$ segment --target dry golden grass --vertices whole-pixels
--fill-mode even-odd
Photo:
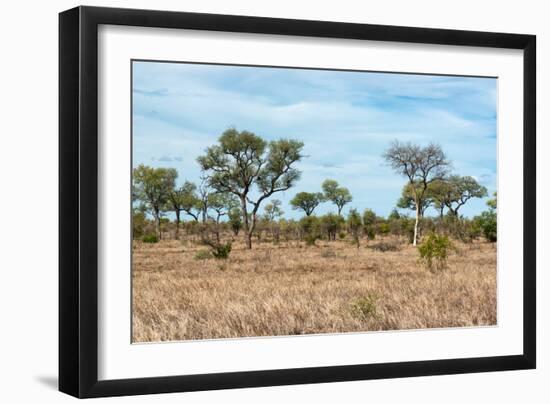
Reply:
[[[494,245],[478,242],[471,246],[457,243],[457,251],[451,254],[446,271],[431,273],[417,263],[418,253],[412,245],[402,245],[399,251],[379,252],[362,245],[359,249],[345,241],[317,242],[318,247],[307,247],[299,242],[255,243],[252,250],[246,250],[240,240],[234,244],[229,260],[196,260],[196,252],[207,247],[174,240],[151,244],[134,242],[133,263],[133,338],[136,342],[328,333],[495,325],[496,321],[496,251]]]

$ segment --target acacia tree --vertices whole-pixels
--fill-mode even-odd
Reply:
[[[292,187],[300,177],[300,172],[293,165],[302,158],[303,143],[295,140],[285,139],[268,142],[251,132],[247,131],[240,131],[232,128],[225,131],[218,140],[218,144],[208,147],[205,154],[197,159],[202,169],[208,177],[208,184],[217,191],[236,195],[240,202],[244,228],[244,237],[247,248],[252,249],[252,236],[257,220],[257,214],[262,202],[277,192],[285,191]]]
[[[458,217],[458,211],[467,201],[473,198],[482,198],[487,196],[487,189],[481,185],[471,176],[462,176],[453,175],[446,180],[449,190],[448,196],[445,201],[445,203],[449,210],[456,217]]]
[[[394,171],[406,177],[410,185],[415,206],[415,219],[413,239],[413,245],[417,245],[419,221],[421,216],[421,208],[425,200],[428,187],[434,181],[443,179],[447,173],[450,166],[450,163],[440,146],[436,144],[430,144],[424,147],[410,143],[401,143],[395,140],[382,156]]]
[[[305,212],[306,216],[310,216],[314,210],[320,203],[324,201],[324,196],[320,193],[298,192],[290,202],[292,209],[296,210],[300,209]]]
[[[444,210],[447,206],[452,194],[450,185],[446,179],[436,180],[429,184],[428,191],[430,200],[434,207],[439,213],[440,220],[443,218]]]
[[[169,191],[167,204],[171,210],[175,211],[176,221],[176,240],[179,236],[179,227],[181,220],[181,213],[182,211],[193,217],[197,222],[198,220],[199,214],[201,207],[200,201],[196,193],[196,185],[186,180],[181,187],[175,187]]]
[[[344,206],[352,201],[352,196],[348,189],[344,187],[340,187],[337,181],[328,179],[323,182],[322,187],[324,194],[324,198],[334,203],[337,207],[338,211],[338,215],[341,216],[341,212]]]
[[[199,220],[199,216],[202,208],[200,201],[196,192],[197,186],[193,183],[189,181],[185,181],[179,191],[180,195],[179,204],[180,210],[184,212],[193,218],[197,223]]]
[[[153,216],[155,223],[155,228],[156,236],[161,239],[160,223],[160,219],[168,201],[170,193],[174,186],[177,173],[174,169],[160,168],[155,168],[141,164],[133,170],[133,185],[132,189],[133,197],[140,200],[147,211]]]

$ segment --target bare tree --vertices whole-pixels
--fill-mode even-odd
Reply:
[[[284,213],[282,209],[281,208],[282,203],[279,199],[274,199],[264,207],[264,211],[265,219],[270,222],[274,221],[281,217]]]
[[[295,140],[284,139],[268,142],[251,132],[241,131],[232,128],[225,131],[219,138],[219,143],[206,149],[206,153],[197,159],[202,169],[208,176],[208,184],[217,191],[224,193],[231,193],[237,196],[240,202],[244,226],[244,235],[247,248],[252,249],[252,235],[256,224],[258,211],[262,202],[277,192],[285,191],[293,186],[300,177],[301,172],[294,168],[294,164],[302,158],[303,143]],[[249,218],[249,204],[251,210]]]
[[[273,199],[270,203],[266,204],[264,208],[264,219],[268,222],[272,238],[275,242],[279,242],[280,228],[279,224],[275,222],[283,216],[284,212],[281,208],[282,202],[277,199]]]
[[[382,156],[393,170],[399,174],[405,176],[410,184],[415,207],[415,220],[413,240],[413,245],[416,246],[418,237],[418,227],[421,214],[421,210],[429,184],[437,180],[443,179],[447,173],[450,167],[450,163],[440,146],[436,144],[430,144],[424,147],[410,143],[401,143],[395,140]]]
[[[211,198],[212,191],[209,186],[208,181],[208,177],[203,175],[200,178],[200,183],[197,189],[197,202],[200,207],[200,211],[203,225],[205,224],[207,219],[209,206],[209,201]]]

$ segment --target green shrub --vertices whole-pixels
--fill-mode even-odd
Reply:
[[[446,269],[447,259],[450,250],[454,248],[447,235],[439,235],[435,233],[430,233],[418,248],[421,263],[427,267],[430,271]]]
[[[315,246],[316,244],[316,240],[321,237],[317,234],[306,234],[304,237],[304,239],[306,243],[307,246]]]
[[[384,222],[378,224],[378,230],[377,228],[378,233],[382,235],[386,235],[390,233],[390,226],[388,223]]]
[[[354,317],[362,320],[366,320],[372,318],[376,318],[378,317],[376,304],[378,299],[377,295],[373,293],[370,293],[366,296],[358,299],[352,303],[350,309],[351,313]]]
[[[156,243],[159,241],[157,236],[153,234],[147,234],[149,235],[145,235],[142,237],[142,241],[146,243]]]
[[[396,234],[406,236],[410,244],[411,242],[412,244],[414,237],[414,223],[415,223],[414,219],[413,219],[406,217],[402,217],[397,221],[398,227],[394,230],[397,230]]]
[[[497,215],[495,211],[485,211],[479,216],[475,218],[476,222],[487,241],[493,242],[497,242]]]
[[[232,243],[228,242],[224,244],[217,241],[211,240],[207,238],[203,238],[201,241],[202,244],[207,245],[211,248],[210,256],[217,259],[226,259],[228,258],[232,248]]]
[[[375,228],[372,226],[368,226],[370,227],[366,227],[366,233],[368,240],[374,240],[376,236]]]
[[[334,241],[336,237],[341,230],[345,222],[344,218],[342,216],[331,213],[328,213],[320,218],[320,228],[321,232],[327,236],[327,240]]]
[[[135,211],[134,210],[132,219],[133,229],[133,238],[135,239],[139,239],[143,237],[145,232],[145,228],[147,223],[146,217],[144,212],[139,211]]]
[[[303,238],[306,242],[306,245],[311,246],[315,245],[316,240],[320,238],[319,225],[319,219],[312,215],[310,216],[306,216],[299,220],[299,226],[302,232]]]
[[[299,224],[301,231],[306,234],[318,233],[319,229],[319,220],[316,216],[312,215],[310,216],[306,216],[300,219]]]
[[[475,240],[481,235],[482,229],[474,221],[470,221],[461,219],[458,234],[455,236],[465,243],[471,243]]]
[[[195,260],[204,260],[213,258],[213,257],[212,253],[208,250],[198,250],[194,257]]]
[[[344,232],[339,232],[338,236],[340,237],[338,238],[342,240],[346,238],[346,233]]]
[[[212,254],[214,258],[219,259],[227,259],[232,249],[232,242],[228,242],[224,244],[218,244],[213,247]]]

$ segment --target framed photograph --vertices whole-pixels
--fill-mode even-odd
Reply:
[[[60,253],[59,282],[59,390],[79,398],[527,369],[536,368],[535,213],[535,36],[527,35],[159,11],[79,7],[59,14]]]

